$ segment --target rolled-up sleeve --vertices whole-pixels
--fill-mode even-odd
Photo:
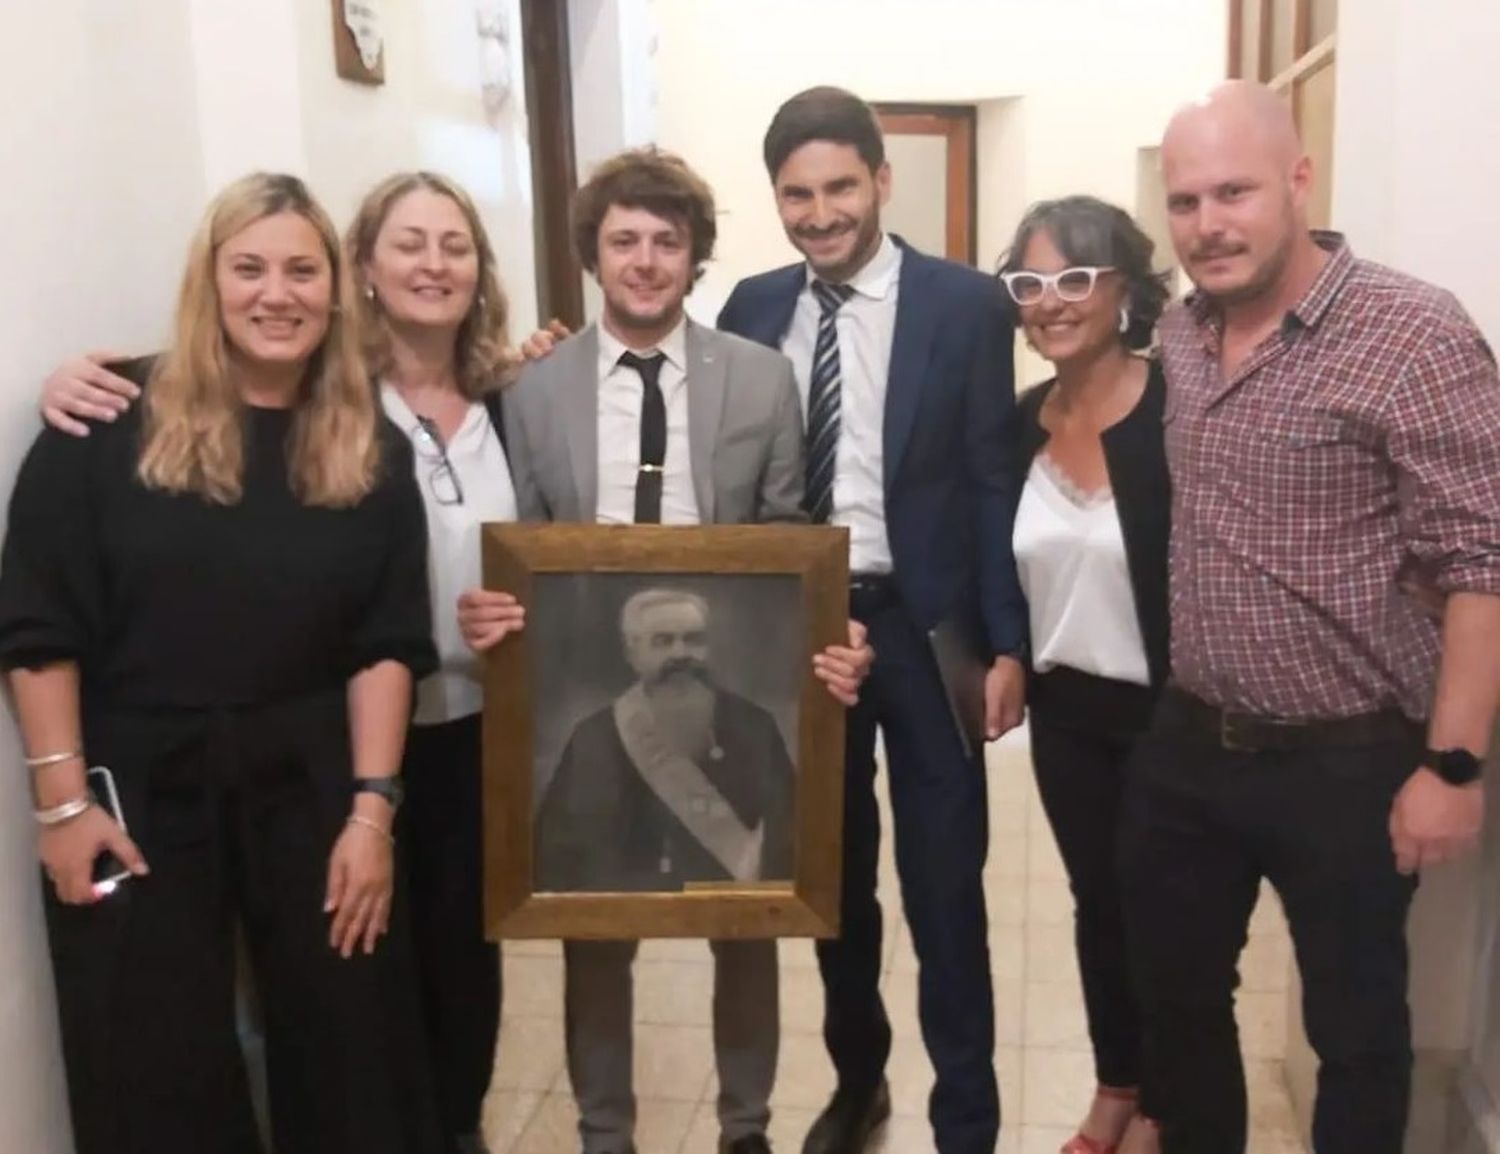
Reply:
[[[34,669],[64,661],[83,662],[101,637],[104,585],[98,536],[100,530],[90,465],[103,437],[75,438],[47,428],[33,444],[20,469],[10,501],[8,525],[0,558],[0,667]]]
[[[1401,528],[1410,556],[1425,580],[1441,592],[1475,592],[1500,595],[1500,375],[1491,349],[1472,325],[1455,323],[1439,326],[1409,365],[1399,388],[1393,391],[1388,412],[1387,451],[1397,470]]]
[[[421,495],[416,486],[411,446],[398,431],[386,438],[381,487],[373,498],[382,502],[385,534],[383,560],[374,592],[355,631],[353,673],[388,659],[406,665],[417,681],[436,670],[438,662],[433,633],[428,574],[428,535]]]

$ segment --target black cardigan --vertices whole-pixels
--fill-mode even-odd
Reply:
[[[1121,525],[1132,590],[1145,647],[1152,686],[1158,688],[1166,681],[1169,663],[1168,568],[1171,486],[1166,462],[1163,427],[1166,383],[1160,362],[1153,359],[1143,395],[1132,411],[1102,434],[1103,451]],[[1021,425],[1021,451],[1018,455],[1015,491],[1020,494],[1033,461],[1049,436],[1040,423],[1041,406],[1056,383],[1051,379],[1023,393],[1018,402]]]

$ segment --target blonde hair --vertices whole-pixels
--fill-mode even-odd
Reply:
[[[388,372],[391,365],[391,338],[385,316],[366,279],[365,266],[372,257],[377,238],[393,206],[406,195],[423,189],[448,198],[457,206],[468,224],[479,263],[475,297],[457,333],[454,358],[456,383],[462,394],[472,401],[503,384],[511,367],[507,351],[508,303],[501,286],[489,237],[471,197],[452,180],[426,170],[394,174],[368,192],[347,232],[345,246],[355,290],[355,306],[361,319],[366,365],[376,378]]]
[[[322,238],[333,279],[329,329],[306,367],[303,391],[293,421],[288,450],[288,476],[293,491],[305,504],[332,507],[354,505],[373,488],[380,459],[375,402],[361,354],[356,319],[340,307],[349,297],[347,273],[331,221],[300,180],[290,175],[255,173],[230,184],[212,201],[192,240],[179,295],[172,346],[155,364],[144,398],[144,431],[138,474],[147,487],[178,493],[195,493],[218,504],[236,504],[242,495],[244,460],[242,401],[232,379],[215,272],[216,257],[223,242],[265,217],[291,211],[308,221]]]

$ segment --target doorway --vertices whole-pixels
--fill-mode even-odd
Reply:
[[[921,251],[971,265],[977,264],[977,173],[976,160],[977,112],[973,105],[903,104],[882,103],[873,105],[885,137],[886,154],[894,173],[890,203],[881,211],[884,226]]]

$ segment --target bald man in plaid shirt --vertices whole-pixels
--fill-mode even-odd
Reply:
[[[1342,236],[1307,229],[1311,171],[1285,104],[1264,88],[1237,81],[1177,114],[1164,137],[1162,157],[1174,245],[1197,290],[1163,319],[1160,339],[1169,386],[1165,431],[1174,492],[1171,561],[1172,682],[1138,758],[1123,842],[1127,913],[1166,1154],[1235,1154],[1246,1149],[1245,1090],[1233,1010],[1236,966],[1262,877],[1275,885],[1286,911],[1304,986],[1306,1030],[1321,1063],[1313,1141],[1318,1154],[1398,1154],[1404,1142],[1411,1063],[1405,924],[1417,871],[1473,848],[1485,811],[1480,769],[1500,697],[1500,381],[1491,349],[1452,294],[1354,256]]]

